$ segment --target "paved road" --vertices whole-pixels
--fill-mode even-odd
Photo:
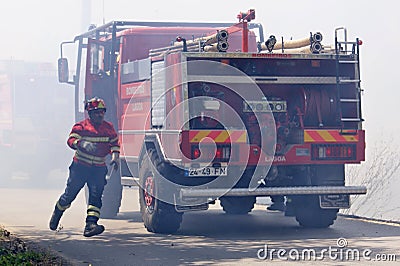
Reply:
[[[392,254],[397,255],[397,264],[400,259],[400,225],[381,223],[343,217],[339,217],[335,225],[328,229],[304,229],[299,227],[293,218],[284,217],[282,213],[265,211],[265,206],[259,205],[249,216],[226,216],[217,205],[207,212],[185,213],[182,226],[176,235],[165,235],[148,233],[142,225],[138,205],[137,188],[125,189],[120,213],[116,219],[104,219],[100,221],[106,226],[106,231],[100,236],[89,238],[82,237],[85,214],[84,194],[82,192],[61,221],[63,228],[60,232],[54,233],[47,228],[50,215],[61,190],[42,190],[0,189],[0,224],[5,225],[7,229],[25,238],[41,242],[43,246],[54,249],[77,265],[226,265],[265,265],[273,260],[276,265],[300,263],[293,260],[308,249],[316,251],[316,256],[320,256],[322,250],[327,249],[324,260],[306,260],[308,264],[348,265],[356,263],[360,265],[372,264],[367,258],[373,259],[377,256],[388,259]],[[347,246],[335,253],[338,238],[347,241]],[[357,256],[351,254],[360,254],[360,261],[352,260]],[[382,262],[382,266],[396,263]],[[346,260],[346,256],[351,259],[349,264]],[[328,251],[331,246],[331,259]],[[269,253],[264,253],[266,246]],[[364,259],[362,252],[367,252]],[[342,253],[343,261],[339,260]]]

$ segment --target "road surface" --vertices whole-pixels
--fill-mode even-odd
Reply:
[[[137,188],[125,188],[121,211],[116,219],[102,219],[101,223],[105,225],[106,230],[102,235],[90,238],[82,237],[86,209],[83,190],[67,212],[61,220],[63,229],[56,234],[48,229],[48,222],[55,202],[63,189],[44,190],[36,189],[8,189],[0,188],[0,224],[4,225],[7,229],[23,238],[40,242],[42,246],[55,250],[76,265],[229,265],[266,265],[272,261],[277,265],[303,263],[313,265],[325,264],[329,265],[376,264],[378,260],[385,261],[378,263],[384,265],[398,264],[400,260],[400,226],[395,224],[374,222],[340,216],[334,225],[327,229],[306,229],[299,227],[294,217],[284,217],[283,213],[266,211],[264,205],[258,205],[250,215],[242,216],[232,216],[224,214],[218,205],[214,206],[208,211],[185,213],[180,231],[173,235],[165,235],[148,233],[142,224],[138,205]],[[397,262],[393,262],[395,254]]]

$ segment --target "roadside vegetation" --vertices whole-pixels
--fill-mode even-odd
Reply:
[[[50,252],[41,249],[33,244],[29,244],[24,241],[18,237],[7,231],[4,227],[0,225],[0,265],[5,266],[32,266],[41,265],[45,266],[52,265],[69,265],[64,259],[51,254]]]

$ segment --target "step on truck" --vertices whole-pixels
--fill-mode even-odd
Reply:
[[[226,214],[248,214],[254,207],[257,196],[285,200],[285,215],[294,216],[301,226],[325,228],[333,224],[340,208],[349,208],[351,194],[366,194],[366,187],[345,185],[345,164],[360,164],[365,158],[365,132],[362,125],[359,50],[362,40],[348,41],[346,28],[336,28],[333,46],[323,45],[323,36],[319,32],[307,33],[305,39],[289,40],[270,34],[265,39],[262,25],[254,22],[255,10],[238,14],[236,23],[148,22],[114,21],[90,30],[61,45],[61,56],[58,62],[59,81],[75,86],[75,116],[78,121],[83,117],[83,101],[95,96],[103,98],[107,105],[106,119],[118,129],[121,145],[121,168],[110,175],[103,197],[102,217],[112,217],[118,214],[122,196],[123,180],[137,180],[141,213],[144,224],[148,231],[158,233],[172,233],[178,230],[185,212],[207,209],[218,201]],[[63,52],[72,42],[77,48],[76,66],[71,79],[68,64],[73,61],[64,57]]]

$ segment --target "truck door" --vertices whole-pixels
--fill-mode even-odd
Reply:
[[[85,100],[89,99],[93,97],[99,97],[105,100],[107,108],[105,119],[113,123],[116,129],[117,127],[117,111],[116,107],[117,89],[116,75],[114,71],[115,67],[115,56],[112,56],[111,47],[111,41],[102,41],[91,39],[89,39],[87,49],[86,75],[85,88]]]

